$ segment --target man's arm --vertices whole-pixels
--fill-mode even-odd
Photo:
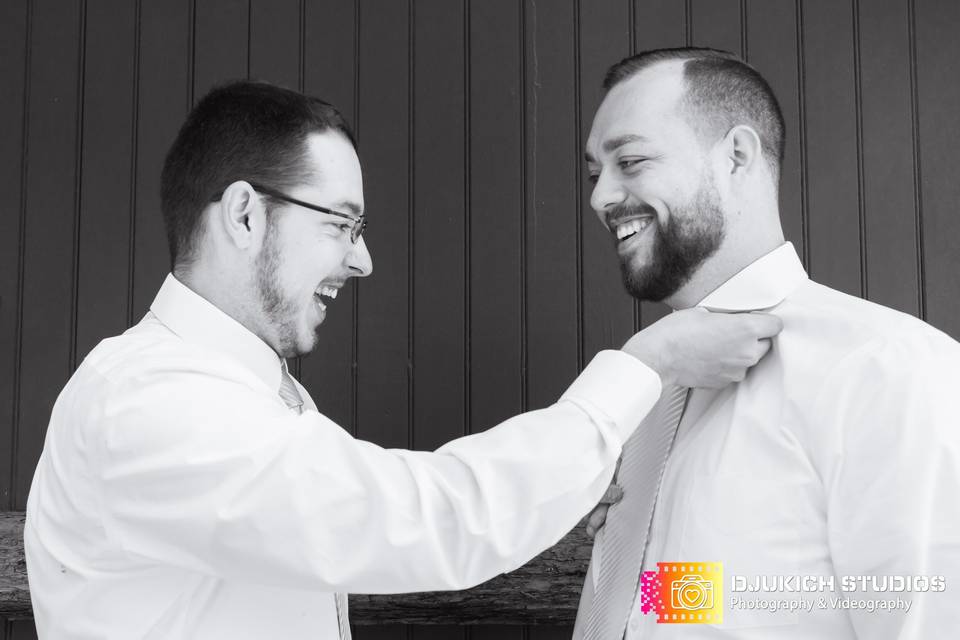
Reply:
[[[354,438],[317,412],[293,415],[271,396],[255,393],[231,377],[229,367],[217,370],[171,361],[171,368],[154,368],[129,378],[100,382],[110,387],[90,441],[97,447],[91,466],[99,484],[100,507],[106,530],[122,548],[149,561],[175,565],[228,578],[292,587],[359,592],[394,592],[465,588],[515,568],[558,540],[596,503],[610,481],[621,447],[659,396],[658,376],[631,355],[603,351],[555,405],[513,418],[486,432],[455,440],[434,452],[389,451]],[[715,318],[692,310],[697,322],[690,325],[685,314],[674,314],[658,331],[673,322],[684,337],[677,351],[688,364],[662,354],[656,365],[670,380],[704,379],[704,366],[689,352],[698,341],[709,354],[726,345],[724,357],[736,363],[719,367],[717,375],[738,377],[758,354],[757,339],[779,329],[773,320]],[[746,323],[742,332],[729,329]]]
[[[816,414],[826,422],[824,432],[837,434],[822,466],[827,497],[829,546],[837,576],[946,576],[946,591],[864,591],[842,592],[838,583],[838,596],[859,599],[903,599],[912,603],[909,612],[850,610],[857,637],[873,640],[917,640],[952,636],[957,628],[956,592],[960,589],[960,392],[960,345],[945,337],[925,344],[894,342],[859,349],[826,377],[816,405]]]

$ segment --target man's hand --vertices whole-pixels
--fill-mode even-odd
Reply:
[[[588,518],[586,528],[586,532],[590,538],[594,538],[605,522],[606,516],[610,505],[615,504],[622,498],[623,494],[622,488],[615,483],[611,483],[607,490]]]
[[[622,350],[635,356],[658,373],[664,384],[674,384],[685,387],[721,388],[732,382],[742,381],[748,369],[755,365],[770,349],[772,336],[777,336],[784,326],[778,317],[763,313],[715,313],[699,308],[693,308],[672,313],[630,338]]]

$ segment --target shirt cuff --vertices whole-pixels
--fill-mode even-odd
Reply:
[[[635,357],[618,350],[603,350],[598,353],[560,399],[587,403],[602,411],[613,420],[624,443],[653,407],[661,393],[661,381],[658,374]]]

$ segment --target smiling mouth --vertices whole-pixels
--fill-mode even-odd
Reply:
[[[617,224],[612,231],[615,234],[618,244],[640,233],[650,226],[654,220],[654,216],[643,216],[645,217],[635,218],[622,223]]]
[[[322,311],[326,311],[327,305],[328,302],[336,299],[339,289],[338,287],[328,285],[324,285],[315,290],[314,294],[314,298],[317,305]]]

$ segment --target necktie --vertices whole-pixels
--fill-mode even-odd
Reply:
[[[583,640],[622,640],[638,586],[653,513],[665,464],[674,440],[687,398],[687,388],[672,386],[666,388],[652,411],[624,445],[617,482],[623,489],[623,499],[609,509],[601,540],[599,574],[592,606],[589,610]]]
[[[281,382],[279,390],[279,394],[289,409],[299,414],[302,413],[303,401],[284,363],[281,366]],[[339,632],[341,640],[351,640],[351,633],[348,620],[348,602],[347,595],[342,593],[334,593]]]
[[[281,382],[279,392],[280,397],[283,399],[287,407],[299,414],[302,413],[302,409],[303,401],[291,377],[288,373],[285,364],[281,364]]]

